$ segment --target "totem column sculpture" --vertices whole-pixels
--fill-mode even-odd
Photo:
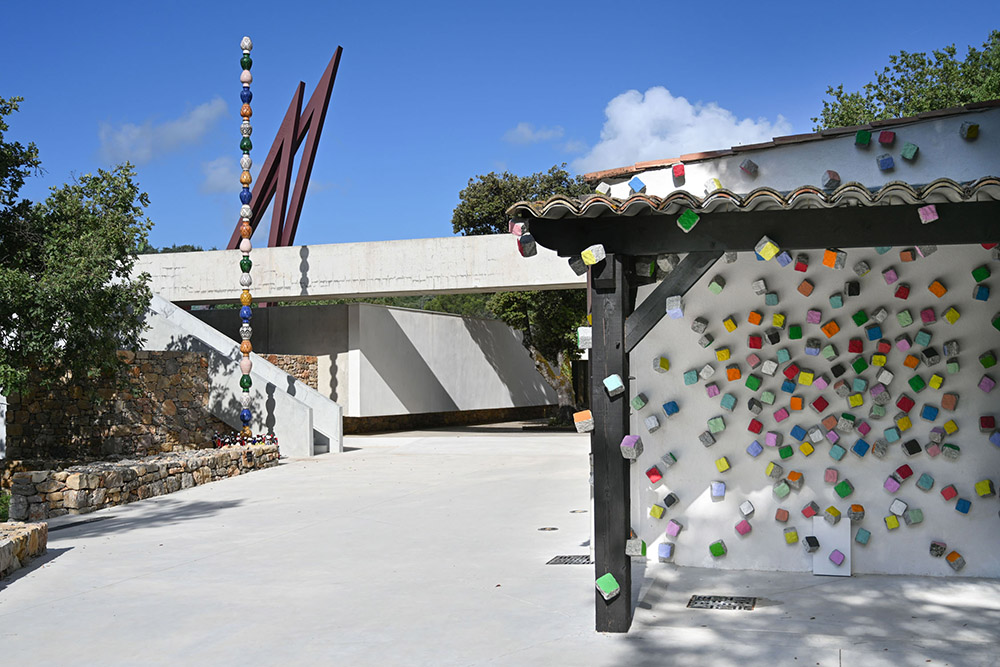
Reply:
[[[252,180],[250,170],[252,163],[250,152],[252,148],[250,119],[252,112],[250,104],[252,97],[250,89],[252,60],[250,56],[253,41],[247,36],[243,36],[240,45],[243,54],[240,61],[242,71],[240,77],[242,85],[241,97],[242,105],[240,114],[242,119],[240,128],[241,134],[240,148],[242,152],[240,160],[241,171],[240,181],[242,188],[240,194],[241,207],[240,212],[241,223],[240,230],[241,240],[239,246],[242,256],[240,263],[241,272],[240,283],[242,290],[240,298],[241,307],[239,313],[241,321],[240,334],[241,339],[240,350],[243,356],[240,362],[241,376],[239,383],[242,390],[240,419],[243,425],[241,435],[247,438],[253,434],[250,425],[252,419],[250,390],[252,383],[250,375],[252,364],[250,357],[252,350],[251,342],[252,330],[250,323],[252,316],[252,299],[249,288],[253,283],[250,274],[252,262],[249,256],[252,248],[250,237],[253,231],[250,223],[252,212],[250,205],[252,198],[250,187]]]

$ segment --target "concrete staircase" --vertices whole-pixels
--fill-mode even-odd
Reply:
[[[339,405],[257,355],[252,353],[253,368],[251,372],[254,420],[251,425],[255,432],[273,431],[278,438],[281,455],[291,457],[306,457],[328,452],[343,451],[342,410]],[[238,399],[241,355],[238,344],[223,334],[162,297],[154,293],[146,318],[147,330],[143,349],[189,351],[206,354],[209,364],[210,410],[213,415],[235,428],[240,428]]]

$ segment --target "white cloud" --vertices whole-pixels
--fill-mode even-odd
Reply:
[[[201,167],[205,178],[201,186],[202,193],[237,193],[242,187],[239,182],[239,178],[241,171],[239,167],[239,156],[226,156],[202,163]]]
[[[564,143],[561,147],[561,151],[568,153],[581,153],[587,150],[587,144],[580,140],[572,139]]]
[[[636,162],[676,157],[686,153],[728,148],[737,145],[768,141],[773,137],[791,133],[793,127],[781,114],[773,123],[766,119],[740,119],[714,102],[692,104],[683,97],[675,97],[664,87],[652,87],[643,94],[636,90],[630,90],[617,96],[609,102],[605,110],[606,120],[601,132],[601,140],[585,155],[572,162],[573,169],[581,173],[629,165]]]
[[[135,164],[146,163],[161,155],[186,145],[198,142],[227,111],[227,105],[220,96],[196,107],[186,114],[178,118],[155,124],[149,119],[141,125],[126,123],[116,127],[102,122],[99,129],[99,137],[102,155],[109,161],[115,163],[127,160]]]
[[[507,131],[504,135],[504,141],[516,144],[528,144],[542,142],[557,139],[563,136],[564,132],[563,128],[559,126],[555,126],[551,128],[542,127],[536,129],[532,123],[524,122],[520,122],[513,128]]]

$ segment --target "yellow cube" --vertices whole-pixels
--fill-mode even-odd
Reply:
[[[893,530],[899,528],[899,518],[895,515],[890,515],[885,517],[884,521],[888,530]]]
[[[942,375],[935,374],[930,377],[928,382],[929,386],[934,389],[939,389],[942,387],[944,379]]]
[[[730,463],[726,457],[721,457],[715,461],[716,468],[720,472],[724,472],[730,469]]]
[[[654,370],[661,372],[665,372],[670,369],[670,364],[668,359],[662,356],[655,359],[654,364]]]
[[[957,423],[953,420],[949,420],[943,424],[943,428],[948,435],[952,435],[959,430]]]
[[[815,451],[813,446],[808,442],[803,442],[799,447],[800,452],[807,457],[811,455]]]
[[[772,317],[772,325],[779,328],[783,328],[785,323],[785,315],[780,313],[775,313]]]
[[[649,513],[652,518],[658,519],[662,518],[666,509],[662,506],[654,504],[650,509]]]
[[[813,372],[801,371],[798,377],[798,384],[806,386],[812,386],[815,376]]]
[[[885,366],[887,362],[887,358],[886,355],[878,354],[872,355],[871,365],[876,366]]]
[[[764,260],[769,261],[777,255],[780,249],[774,242],[768,239],[762,244],[758,244],[757,252]]]
[[[727,317],[723,322],[724,326],[728,332],[733,332],[737,327],[735,320],[731,317]]]
[[[978,496],[983,497],[987,497],[995,495],[995,488],[993,482],[987,478],[978,482],[974,486],[975,490]]]
[[[711,178],[706,181],[705,188],[707,194],[716,190],[722,189],[721,181],[717,178]]]
[[[720,348],[716,350],[716,356],[718,361],[726,361],[730,359],[731,354],[729,348]]]
[[[899,418],[896,422],[896,426],[901,433],[909,430],[912,426],[912,420],[908,416],[904,416]]]
[[[848,398],[848,402],[851,407],[859,407],[863,405],[864,401],[863,395],[860,393],[853,393]]]
[[[798,534],[796,530],[792,530],[784,533],[786,544],[794,544],[798,542]]]
[[[831,506],[825,509],[825,513],[831,517],[836,520],[841,517],[841,513],[835,506]]]
[[[944,314],[944,318],[951,324],[955,324],[961,316],[959,312],[953,307],[950,307]]]

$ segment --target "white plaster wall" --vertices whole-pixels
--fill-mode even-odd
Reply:
[[[684,181],[674,182],[670,168],[650,170],[638,175],[646,185],[646,194],[664,196],[676,190],[685,190],[698,196],[704,196],[704,183],[711,178],[718,178],[726,189],[742,194],[764,185],[780,191],[789,191],[804,185],[821,185],[825,170],[837,170],[843,184],[854,180],[872,188],[894,181],[923,185],[944,176],[959,182],[975,180],[983,176],[996,175],[996,157],[1000,152],[1000,108],[887,128],[897,133],[895,143],[889,148],[877,143],[878,130],[873,131],[872,144],[866,148],[856,147],[854,134],[739,153],[735,155],[686,164]],[[963,140],[958,133],[961,124],[967,121],[980,123],[980,136],[974,141]],[[611,196],[627,199],[631,192],[626,179],[612,183]],[[878,169],[876,156],[887,152],[894,157],[895,169],[883,172]],[[912,161],[902,160],[900,152],[906,141],[919,145],[918,157]],[[756,177],[747,176],[738,165],[749,157],[760,167]]]
[[[537,255],[525,261],[519,254],[515,238],[507,234],[341,244],[326,244],[277,248],[255,248],[251,255],[254,299],[262,301],[281,301],[339,297],[375,296],[577,288],[585,288],[585,277],[576,275],[566,262],[553,251],[539,247]],[[239,250],[142,255],[136,262],[135,273],[148,272],[151,277],[151,289],[176,304],[233,302],[239,293]]]
[[[998,499],[977,497],[972,486],[986,477],[1000,484],[1000,451],[979,432],[978,418],[985,413],[1000,417],[1000,387],[987,395],[976,386],[984,372],[977,359],[986,350],[1000,351],[1000,334],[989,323],[999,309],[1000,265],[980,246],[944,247],[926,259],[902,264],[898,247],[881,257],[871,248],[848,249],[847,269],[835,270],[821,266],[821,251],[808,251],[811,266],[806,274],[740,253],[737,264],[718,262],[684,298],[684,319],[664,318],[631,354],[632,392],[644,392],[650,404],[631,418],[632,432],[641,435],[646,450],[632,468],[633,526],[649,544],[652,561],[670,517],[685,525],[676,540],[676,564],[716,568],[809,571],[812,561],[799,543],[786,547],[781,529],[793,525],[804,538],[811,524],[799,511],[810,500],[845,511],[852,502],[864,505],[867,514],[861,525],[873,533],[868,546],[853,545],[853,572],[954,575],[945,560],[928,556],[929,542],[941,539],[967,559],[962,576],[1000,576],[1000,552],[997,548]],[[831,362],[804,354],[805,340],[813,336],[834,344],[841,353],[837,360],[849,362],[856,356],[847,353],[848,338],[862,336],[867,359],[875,348],[850,318],[859,308],[871,313],[881,305],[891,313],[883,326],[883,337],[891,340],[904,331],[912,337],[923,327],[933,335],[931,345],[942,353],[942,361],[930,369],[923,365],[915,371],[926,379],[935,371],[946,377],[941,391],[928,388],[915,395],[905,383],[914,374],[901,366],[905,354],[893,348],[887,367],[897,375],[889,387],[893,397],[887,417],[877,421],[867,419],[871,398],[851,413],[873,425],[870,443],[892,424],[896,398],[904,391],[918,402],[911,414],[915,426],[902,437],[928,444],[930,428],[953,417],[961,430],[947,440],[962,447],[957,462],[923,453],[908,459],[894,443],[885,459],[848,454],[838,463],[828,456],[830,446],[824,440],[808,458],[798,452],[782,464],[786,472],[796,469],[805,474],[805,486],[779,502],[764,471],[768,461],[779,460],[775,450],[768,448],[755,460],[744,449],[758,437],[746,430],[752,416],[745,405],[753,393],[743,385],[747,374],[747,335],[765,329],[747,324],[750,309],[762,311],[767,326],[774,312],[786,313],[788,322],[804,325],[804,339],[789,341],[785,327],[781,344],[801,366],[826,373]],[[810,428],[827,414],[848,411],[847,402],[832,391],[799,386],[795,394],[805,397],[807,407],[779,425],[773,418],[774,411],[789,404],[790,395],[781,392],[781,369],[774,378],[761,377],[778,399],[760,415],[765,431],[778,430],[789,444],[792,425]],[[707,398],[705,381],[685,387],[681,374],[711,362],[718,370],[711,380],[739,399],[733,414],[721,410],[720,397]],[[924,524],[888,531],[882,522],[894,497],[924,511]],[[863,292],[836,311],[827,298],[856,276],[850,268],[862,258],[872,264],[872,272],[860,280]],[[987,302],[973,301],[971,269],[983,263],[991,267],[993,297]],[[939,405],[943,392],[958,392],[961,401],[955,414],[943,410],[933,424],[920,419],[919,411],[924,403]],[[826,467],[834,467],[856,487],[853,495],[842,501],[822,479]],[[665,472],[665,483],[652,489],[643,472],[671,450],[679,461]],[[939,321],[926,327],[916,323],[902,330],[895,317],[900,310],[909,309],[919,323],[919,310],[930,305],[937,310]],[[842,330],[829,342],[816,325],[805,324],[805,311],[812,306],[821,309],[824,322],[834,317]],[[880,272],[893,265],[912,290],[907,302],[896,299]],[[886,476],[906,462],[915,472],[895,496],[881,488]],[[946,374],[942,345],[953,338],[962,344],[960,374]],[[756,507],[751,534],[742,538],[735,532],[740,502],[749,499]],[[972,501],[971,513],[962,516],[938,492],[953,483],[961,496]],[[716,343],[703,350],[689,324],[699,315],[707,318]],[[749,283],[761,277],[781,297],[778,307],[765,307],[763,297],[754,296]],[[697,439],[716,414],[724,416],[727,427],[707,449]],[[677,493],[681,501],[660,520],[651,519],[647,511],[670,491]],[[715,479],[725,481],[728,489],[724,502],[711,502],[708,484]],[[728,545],[728,556],[715,560],[709,554],[708,545],[720,537]],[[667,355],[672,367],[663,375],[651,370],[653,356]],[[816,415],[807,404],[821,394],[831,403],[824,415]],[[925,471],[937,480],[930,493],[917,489],[915,480]],[[744,379],[727,383],[724,370],[728,363],[739,363]],[[795,290],[804,276],[816,283],[812,298],[806,298]],[[721,295],[712,295],[706,285],[717,274],[728,282]],[[953,326],[940,317],[949,306],[956,306],[963,316]],[[662,429],[650,435],[643,425],[644,417],[656,413]],[[676,399],[681,413],[667,420],[659,406]],[[926,287],[940,278],[950,291],[937,299]],[[715,348],[729,346],[733,361],[716,362]],[[717,473],[714,460],[726,455],[732,467],[727,473]],[[739,327],[727,334],[721,319],[735,313]],[[792,514],[788,524],[775,522],[774,513],[781,506]],[[776,348],[765,343],[761,359],[775,358]],[[861,375],[874,384],[873,367]],[[848,449],[859,435],[845,436]],[[1000,381],[996,367],[985,372]],[[652,289],[643,287],[640,300]]]
[[[351,349],[361,352],[356,359],[357,370],[351,369],[351,381],[357,380],[359,393],[352,394],[348,416],[416,413],[517,407],[556,403],[555,394],[538,373],[515,332],[500,322],[421,311],[352,304]]]

